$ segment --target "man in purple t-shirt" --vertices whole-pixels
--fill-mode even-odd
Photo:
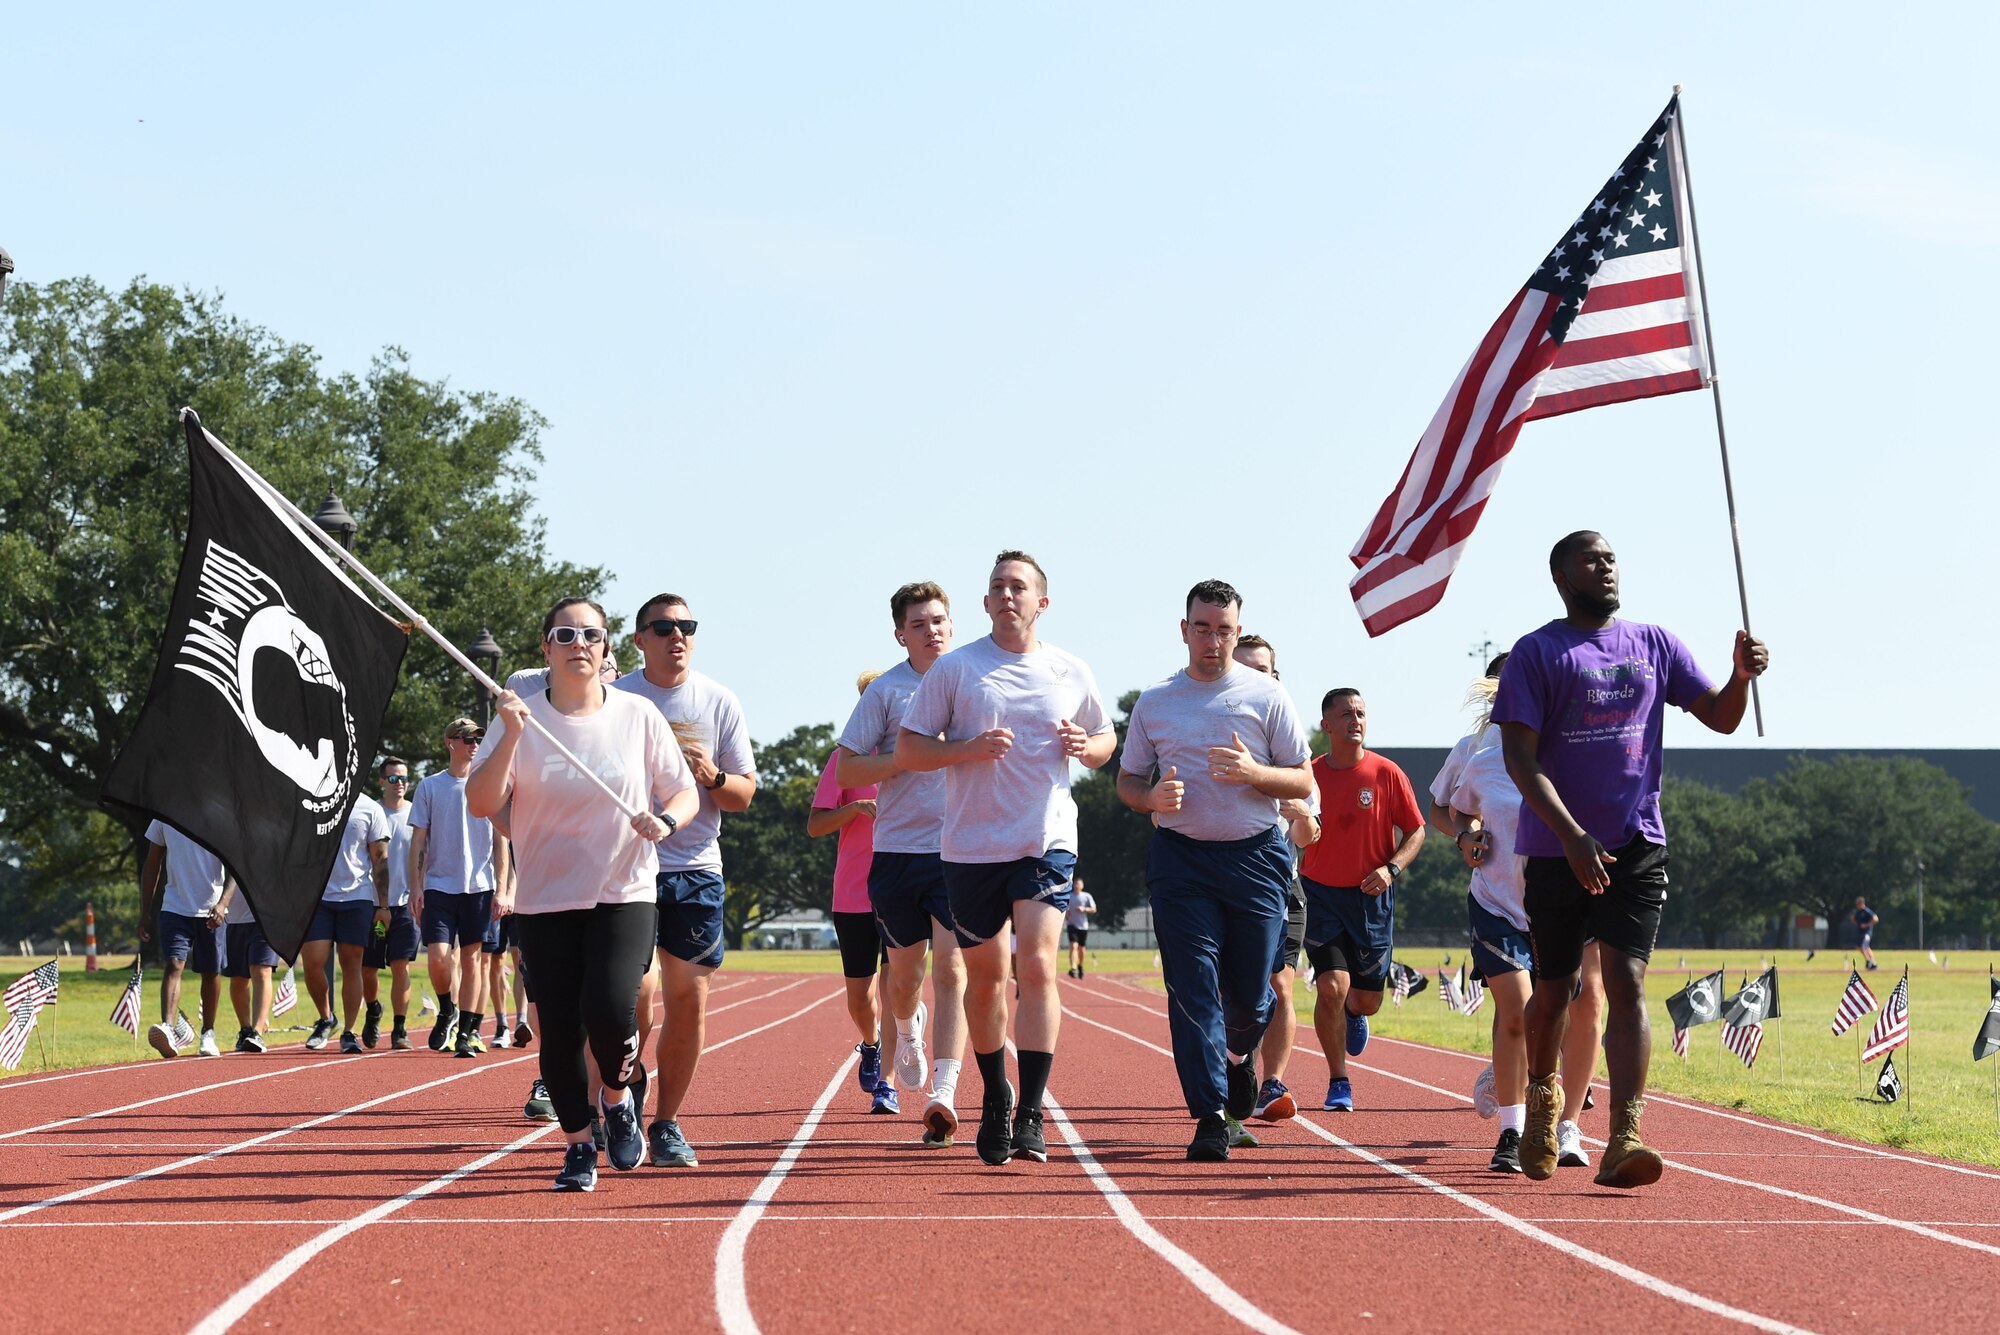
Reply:
[[[1584,942],[1599,941],[1608,1017],[1605,1045],[1612,1101],[1611,1132],[1595,1181],[1602,1186],[1639,1187],[1659,1180],[1664,1160],[1639,1139],[1650,1052],[1643,980],[1666,898],[1667,856],[1660,807],[1663,713],[1671,702],[1717,733],[1733,733],[1744,715],[1750,683],[1769,663],[1766,646],[1742,631],[1736,633],[1730,681],[1718,688],[1703,674],[1685,645],[1664,628],[1619,620],[1618,572],[1615,554],[1601,534],[1581,530],[1562,539],[1551,552],[1549,569],[1568,613],[1517,642],[1501,676],[1492,719],[1501,725],[1506,769],[1523,796],[1514,851],[1526,857],[1525,896],[1534,962],[1534,990],[1525,1014],[1530,1083],[1520,1162],[1529,1179],[1552,1177],[1559,1157],[1556,1124],[1563,1100],[1556,1073]]]

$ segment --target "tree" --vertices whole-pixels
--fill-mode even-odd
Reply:
[[[1763,790],[1735,797],[1705,784],[1669,775],[1663,781],[1661,803],[1671,859],[1666,925],[1672,932],[1695,931],[1706,948],[1719,947],[1724,934],[1733,931],[1759,932],[1785,910],[1785,887],[1796,884],[1801,870],[1795,847],[1793,813]]]
[[[322,374],[313,351],[225,313],[218,298],[136,280],[116,295],[88,278],[11,286],[0,316],[0,806],[27,879],[26,897],[47,916],[18,930],[74,929],[86,895],[97,898],[101,931],[130,932],[138,832],[96,810],[102,778],[133,725],[150,679],[187,527],[187,462],[177,409],[193,404],[210,428],[309,514],[330,487],[360,521],[355,553],[459,644],[489,626],[512,663],[536,658],[540,613],[559,596],[600,591],[605,572],[549,559],[530,492],[543,420],[520,401],[419,379],[401,350],[386,349],[364,375]],[[444,724],[478,699],[470,679],[427,640],[414,640],[384,727],[385,750],[434,758]]]
[[[835,727],[829,723],[801,725],[776,742],[755,746],[759,789],[748,811],[723,815],[720,840],[727,885],[724,904],[724,928],[727,947],[740,950],[746,932],[773,917],[802,910],[830,911],[837,846],[836,838],[812,839],[805,829],[818,779],[835,743]]]
[[[1078,872],[1084,876],[1099,909],[1095,924],[1107,928],[1119,927],[1126,913],[1147,901],[1145,874],[1152,830],[1150,819],[1126,806],[1116,792],[1116,782],[1131,712],[1141,692],[1132,690],[1118,698],[1114,723],[1118,743],[1109,762],[1076,782],[1071,790],[1078,808]]]

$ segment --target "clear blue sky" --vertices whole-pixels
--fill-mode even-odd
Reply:
[[[240,8],[232,15],[28,7],[8,18],[0,86],[0,237],[27,279],[147,277],[224,293],[232,312],[318,349],[328,370],[359,369],[385,344],[408,348],[419,374],[522,397],[551,419],[538,501],[559,556],[608,565],[619,610],[664,587],[687,595],[703,625],[696,663],[738,690],[758,739],[847,713],[855,671],[894,660],[885,598],[904,579],[938,578],[956,597],[961,640],[986,630],[977,600],[994,550],[1027,547],[1053,577],[1044,637],[1085,656],[1112,697],[1179,666],[1179,600],[1197,578],[1229,578],[1307,710],[1336,683],[1365,689],[1378,745],[1448,744],[1483,640],[1505,643],[1560,611],[1544,566],[1553,538],[1580,526],[1606,531],[1624,560],[1626,612],[1674,628],[1721,673],[1737,609],[1709,396],[1686,394],[1529,425],[1441,608],[1371,643],[1350,608],[1346,556],[1476,339],[1682,81],[1756,628],[1773,644],[1765,746],[2000,746],[2000,713],[1984,683],[2000,645],[1987,597],[1999,550],[1990,498],[2000,489],[1989,406],[2000,204],[1989,95],[1996,11],[1969,5],[1905,22],[1876,6],[1636,5],[1591,33],[1571,6],[1462,7],[1462,16],[1341,5],[653,6],[614,16],[545,6]],[[1677,719],[1669,743],[1705,743],[1698,725]]]

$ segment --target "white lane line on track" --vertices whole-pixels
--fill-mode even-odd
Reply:
[[[816,975],[807,975],[794,982],[781,986],[769,992],[731,1002],[725,1005],[706,1009],[704,1015],[713,1016],[743,1005],[751,1004],[775,996],[812,981]]]
[[[558,1130],[558,1124],[546,1124],[529,1132],[508,1145],[458,1167],[394,1199],[386,1201],[353,1218],[325,1230],[290,1251],[242,1287],[190,1329],[193,1335],[220,1335],[281,1284],[326,1249],[343,1238],[503,1158],[521,1148]]]
[[[761,1331],[750,1309],[744,1261],[749,1235],[809,1141],[830,1104],[860,1059],[857,1051],[839,1065],[825,1089],[779,1157],[724,1230],[716,1251],[714,1291],[717,1313],[725,1335],[757,1335]]]
[[[757,1221],[763,1224],[927,1224],[1041,1222],[1124,1224],[1116,1215],[1038,1214],[786,1214],[767,1211]],[[433,1227],[496,1227],[521,1226],[729,1224],[736,1215],[683,1213],[668,1215],[631,1214],[612,1217],[437,1217],[383,1219],[384,1226]],[[1843,1219],[1757,1219],[1735,1226],[1709,1218],[1626,1218],[1546,1217],[1520,1215],[1525,1223],[1581,1228],[1669,1226],[1751,1234],[1773,1227],[1870,1228],[1866,1222]],[[324,1226],[324,1218],[261,1218],[253,1219],[109,1220],[27,1220],[0,1225],[0,1229],[74,1229],[207,1227]],[[1341,1215],[1283,1215],[1283,1224],[1327,1224],[1435,1226],[1496,1226],[1498,1222],[1480,1215],[1441,1216]],[[1245,1215],[1152,1213],[1146,1217],[1151,1221],[1268,1226],[1274,1221],[1270,1214]],[[2000,1228],[2000,1224],[1959,1221],[1926,1221],[1943,1227]]]
[[[1717,1181],[1768,1193],[1842,1214],[1873,1224],[1900,1230],[1935,1241],[2000,1256],[2000,1247],[1977,1240],[1960,1237],[1923,1223],[1886,1216],[1863,1208],[1768,1183],[1738,1177],[1695,1166],[1677,1155],[1669,1162],[1676,1170]],[[1473,1102],[1468,1095],[1349,1058],[1349,1066],[1417,1087],[1464,1104]],[[1325,1058],[1319,1050],[1300,1043],[1296,1049]],[[1167,1018],[1163,1012],[1134,1005],[1161,1019]],[[1592,1137],[1584,1137],[1589,1143],[1602,1147],[1606,1142]],[[1361,1147],[1342,1142],[1344,1146],[1360,1151]],[[1425,1050],[1424,1045],[1406,1044]]]
[[[0,1134],[0,1141],[22,1137],[143,1108],[186,1097],[308,1070],[315,1070],[366,1059],[361,1056],[348,1056],[309,1062],[157,1096],[132,1103],[83,1114]]]
[[[326,1247],[499,1160],[559,1129],[559,1122],[544,1125],[508,1144],[343,1223],[328,1228],[291,1251],[230,1296],[191,1330],[191,1335],[220,1335]],[[702,1055],[786,1023],[845,993],[832,992],[783,1018],[704,1047]]]
[[[1295,1331],[1244,1298],[1187,1251],[1170,1241],[1143,1215],[1094,1156],[1052,1093],[1044,1095],[1044,1104],[1092,1184],[1104,1195],[1118,1221],[1140,1242],[1164,1260],[1217,1308],[1242,1324],[1267,1335],[1298,1335]]]
[[[203,1153],[178,1159],[124,1177],[103,1181],[49,1198],[0,1211],[0,1224],[52,1207],[92,1197],[122,1186],[148,1180],[179,1169],[210,1161],[275,1141],[299,1131],[308,1130],[399,1099],[527,1060],[526,1056],[494,1063],[482,1063],[479,1067],[389,1093],[337,1111]]]
[[[1992,1180],[2000,1181],[2000,1173],[1964,1164],[1906,1154],[1819,1134],[1807,1129],[1742,1115],[1694,1101],[1648,1092],[1648,1102],[1690,1111],[1752,1127],[1793,1136],[1843,1152],[1879,1158]],[[1384,1037],[1376,1040],[1421,1051],[1485,1064],[1486,1056],[1411,1041]],[[1608,1093],[1608,1087],[1600,1080],[1593,1084]]]
[[[1805,1329],[1724,1303],[1628,1265],[1555,1234],[1487,1202],[1408,1169],[1344,1139],[1302,1115],[1294,1119],[1307,1130],[1376,1167],[1435,1192],[1519,1234],[1652,1293],[1710,1314],[1779,1335],[1795,1335]],[[1076,1016],[1142,1046],[1171,1056],[1171,1052],[1133,1034]],[[1064,1013],[1073,1014],[1066,1005]]]

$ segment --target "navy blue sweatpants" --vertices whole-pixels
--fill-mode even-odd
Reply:
[[[1223,1110],[1226,1089],[1225,1050],[1248,1055],[1258,1047],[1271,1015],[1270,965],[1286,928],[1286,896],[1292,877],[1290,846],[1280,828],[1239,841],[1196,841],[1166,829],[1155,830],[1149,851],[1147,881],[1169,1005],[1170,1028],[1176,1067],[1190,1115],[1200,1117]]]

